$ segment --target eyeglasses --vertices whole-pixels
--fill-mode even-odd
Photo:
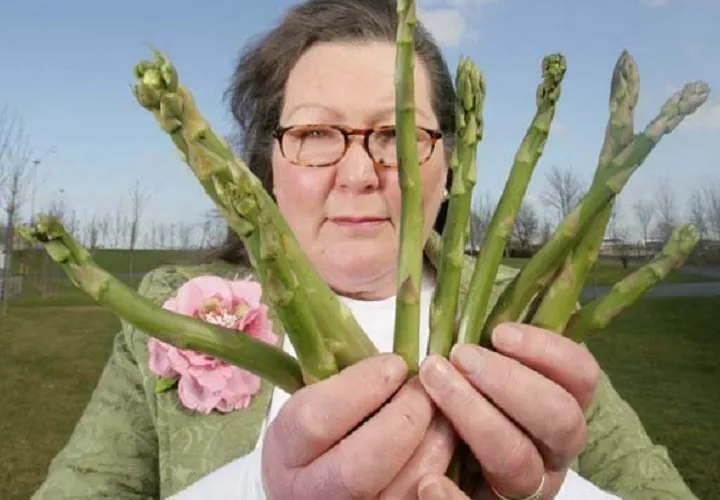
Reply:
[[[396,168],[398,164],[396,146],[396,126],[388,126],[371,129],[358,129],[328,125],[297,125],[277,128],[272,135],[278,141],[282,155],[294,165],[309,167],[327,167],[337,164],[345,155],[349,148],[351,136],[361,136],[363,140],[363,147],[373,161],[389,168]],[[437,142],[443,136],[442,131],[416,127],[416,141],[418,149],[418,160],[421,165],[429,160],[433,153]]]

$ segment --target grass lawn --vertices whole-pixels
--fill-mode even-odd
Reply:
[[[720,489],[720,426],[716,425],[720,407],[720,337],[717,333],[720,316],[719,298],[647,298],[588,343],[621,392],[638,411],[652,436],[668,447],[672,457],[700,498],[713,498]],[[12,304],[10,315],[0,320],[0,437],[4,450],[0,465],[0,498],[4,500],[26,500],[42,480],[51,459],[64,444],[87,401],[109,353],[112,340],[119,323],[112,314],[94,305],[80,293],[65,291],[55,298],[39,299],[27,295]]]
[[[637,411],[653,439],[668,447],[671,457],[697,496],[702,499],[717,498],[720,491],[720,427],[717,422],[720,410],[720,297],[686,297],[682,298],[647,298],[636,303],[633,309],[620,317],[604,331],[589,339],[588,345],[612,380],[619,392]]]
[[[632,272],[640,268],[640,264],[631,264],[626,270],[618,260],[599,260],[590,271],[586,284],[589,286],[594,284],[599,286],[606,285],[612,285],[619,281]],[[685,271],[681,268],[664,279],[663,283],[701,282],[714,281],[718,279],[695,274]],[[512,267],[518,268],[524,266],[528,261],[528,259],[511,258],[503,259],[503,264]]]
[[[75,306],[11,307],[11,313],[0,321],[0,437],[3,444],[3,453],[0,462],[0,498],[6,500],[27,500],[42,480],[50,460],[65,443],[86,403],[109,354],[112,338],[120,323],[113,314],[98,306]]]

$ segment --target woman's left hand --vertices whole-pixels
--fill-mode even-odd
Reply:
[[[570,464],[584,448],[587,436],[585,413],[593,397],[600,372],[597,362],[586,348],[558,334],[527,325],[508,323],[495,328],[492,341],[497,353],[474,345],[459,345],[452,351],[449,362],[438,356],[428,356],[420,368],[420,379],[439,409],[453,425],[460,439],[466,443],[480,465],[486,483],[498,493],[509,498],[524,498],[532,496],[542,486],[542,499],[554,498],[561,487]],[[480,498],[499,498],[488,490],[480,494]],[[467,498],[456,490],[461,496],[449,495],[445,498]],[[442,484],[454,488],[451,482],[443,480]]]

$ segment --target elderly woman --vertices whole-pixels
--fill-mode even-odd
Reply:
[[[386,354],[368,359],[291,396],[264,383],[246,407],[227,411],[198,412],[180,403],[176,389],[158,393],[146,334],[125,325],[116,338],[114,350],[90,402],[67,446],[56,457],[35,499],[94,498],[135,499],[146,498],[393,499],[467,498],[445,476],[456,440],[464,442],[479,466],[475,498],[549,499],[556,498],[694,499],[663,448],[651,442],[633,410],[620,398],[587,349],[548,331],[507,323],[493,332],[494,351],[467,346],[454,350],[449,361],[430,356],[423,361],[418,377],[407,380],[407,368],[398,356]],[[305,252],[321,275],[349,307],[382,353],[391,351],[401,199],[393,137],[384,127],[394,124],[395,3],[389,0],[308,0],[289,11],[278,27],[247,49],[237,67],[229,94],[232,111],[243,133],[243,155],[275,200]],[[416,32],[416,105],[424,207],[426,264],[422,296],[424,326],[433,289],[438,234],[442,232],[455,121],[453,82],[439,50],[422,25]],[[191,277],[210,274],[222,277],[253,276],[239,241],[232,236],[213,262],[190,266],[165,267],[148,274],[140,288],[143,294],[161,304]],[[503,268],[498,276],[495,294],[506,284],[511,272]]]

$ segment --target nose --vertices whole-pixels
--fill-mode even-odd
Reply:
[[[364,148],[362,142],[362,138],[351,138],[346,154],[343,158],[337,165],[337,172],[336,181],[339,186],[345,189],[356,192],[365,192],[377,189],[380,185],[380,180],[377,167],[372,159]]]

